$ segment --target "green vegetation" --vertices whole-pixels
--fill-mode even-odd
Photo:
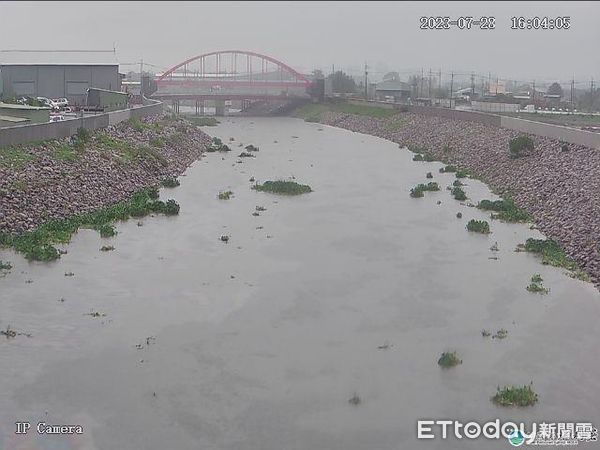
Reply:
[[[490,233],[490,229],[489,225],[487,221],[480,221],[473,219],[468,222],[466,227],[468,231],[486,234]]]
[[[456,187],[460,187],[464,186],[464,182],[463,184],[459,179],[455,179],[453,182],[453,186]]]
[[[54,149],[53,154],[54,158],[59,160],[72,162],[77,160],[80,157],[74,146],[72,146],[67,144],[63,144],[58,147]]]
[[[424,146],[421,146],[410,144],[408,145],[407,146],[408,150],[414,153],[421,153],[425,154],[429,153],[429,152],[428,148]],[[401,147],[402,149],[402,144]]]
[[[197,126],[215,126],[220,123],[215,117],[200,117],[186,116],[186,119],[190,121],[192,123]]]
[[[438,360],[438,365],[444,368],[449,368],[454,367],[457,365],[462,364],[463,361],[458,357],[457,352],[444,352]]]
[[[462,188],[458,186],[455,187],[451,189],[451,191],[452,196],[457,200],[462,201],[466,200],[468,198],[466,194]]]
[[[257,152],[259,151],[259,147],[257,147],[251,144],[248,145],[244,148],[249,152]]]
[[[479,209],[496,212],[499,214],[492,214],[492,219],[499,219],[508,222],[527,222],[532,218],[526,212],[517,207],[512,199],[503,199],[494,201],[488,200],[481,200],[477,206]]]
[[[28,231],[21,234],[10,234],[4,233],[0,234],[0,246],[12,247],[30,260],[47,261],[58,259],[61,253],[52,245],[68,243],[75,232],[80,228],[91,228],[99,231],[102,237],[113,236],[116,232],[114,228],[110,223],[117,220],[125,220],[131,217],[140,217],[153,213],[159,213],[167,215],[175,215],[179,213],[179,206],[173,199],[166,202],[158,200],[158,190],[154,188],[145,188],[134,194],[130,200],[117,203],[91,213],[81,214],[65,219],[57,219],[46,222],[33,231]]]
[[[492,337],[492,338],[497,339],[504,339],[508,336],[508,332],[506,329],[502,328],[496,332]]]
[[[122,163],[130,163],[136,160],[143,160],[156,162],[161,165],[164,166],[168,165],[168,162],[164,156],[157,150],[149,146],[132,144],[124,140],[111,137],[105,132],[96,133],[95,140],[101,150],[109,151],[117,156]]]
[[[130,118],[128,122],[129,126],[137,132],[141,132],[146,129],[151,127],[150,126],[141,121],[139,118]]]
[[[439,172],[442,173],[453,173],[457,172],[458,169],[454,166],[452,165],[448,165],[444,167],[439,169]]]
[[[106,252],[115,250],[115,247],[113,246],[105,246],[107,245],[100,247],[100,251]]]
[[[161,185],[166,188],[174,188],[180,186],[180,182],[174,177],[166,177],[161,181]]]
[[[207,149],[208,152],[224,152],[231,151],[231,150],[227,145],[223,143],[221,139],[217,137],[213,137],[211,144]]]
[[[462,213],[460,212],[459,211],[456,215],[456,216],[458,219],[462,218]]]
[[[422,153],[418,153],[413,156],[413,161],[420,161],[431,162],[435,161],[435,159],[431,154],[427,153],[421,154]]]
[[[249,157],[252,158],[256,157],[252,153],[244,151],[238,155],[238,157],[243,158]]]
[[[527,152],[534,150],[534,142],[529,136],[525,135],[521,135],[509,141],[509,150],[512,158],[517,158],[523,156]]]
[[[10,262],[5,262],[1,260],[0,261],[0,271],[3,270],[9,270],[13,267],[12,266]]]
[[[433,178],[433,174],[430,172],[429,171],[426,175],[427,180],[428,179],[432,179]]]
[[[424,192],[427,191],[439,191],[440,189],[438,183],[434,182],[430,182],[426,184],[419,184],[413,188],[411,189],[410,196],[414,198],[419,198],[424,196]]]
[[[266,181],[262,184],[256,184],[251,188],[258,191],[274,193],[288,195],[298,195],[312,192],[311,187],[307,185],[303,185],[292,181],[280,181]]]
[[[556,241],[549,239],[548,240],[528,238],[525,245],[521,244],[517,247],[517,251],[525,251],[541,255],[543,264],[567,269],[570,273],[568,274],[573,278],[589,282],[591,278],[588,273],[580,269],[576,262],[567,256],[564,251]]]
[[[25,167],[29,162],[33,161],[37,157],[27,152],[23,147],[2,147],[0,150],[0,167],[17,169],[21,169]]]
[[[532,384],[528,385],[525,385],[521,387],[515,386],[506,386],[502,389],[498,386],[496,395],[492,399],[493,402],[501,406],[533,406],[538,400],[538,395],[532,390]]]
[[[461,170],[457,170],[455,174],[456,178],[465,178],[469,176],[470,174],[470,172],[466,170],[462,170],[461,168]]]
[[[362,401],[358,394],[356,393],[354,393],[352,397],[348,400],[350,404],[355,406],[359,405]]]
[[[398,113],[397,111],[376,106],[354,104],[346,102],[338,102],[334,103],[306,104],[294,111],[294,116],[297,117],[302,118],[310,122],[320,122],[323,118],[324,113],[331,111],[340,113],[360,115],[378,118],[383,118],[392,116]]]
[[[154,138],[149,141],[150,146],[160,148],[164,147],[165,143],[165,141],[161,138]]]
[[[531,279],[531,283],[526,287],[527,291],[534,293],[546,294],[550,291],[542,285],[543,280],[540,274],[534,274]]]
[[[231,191],[223,191],[218,193],[218,199],[223,200],[228,200],[233,196],[233,192]]]

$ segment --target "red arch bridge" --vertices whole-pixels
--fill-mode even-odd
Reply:
[[[311,95],[312,81],[305,75],[300,73],[288,65],[272,57],[250,51],[234,50],[226,50],[207,53],[187,59],[159,75],[155,78],[157,90],[152,94],[152,98],[172,102],[173,107],[178,113],[181,103],[196,108],[196,114],[203,113],[205,108],[214,105],[216,114],[221,116],[227,107],[233,105],[243,110],[255,102],[273,101],[278,102],[286,102],[310,99]]]

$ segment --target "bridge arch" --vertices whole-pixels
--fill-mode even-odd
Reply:
[[[257,52],[241,50],[222,50],[202,54],[188,59],[172,67],[158,77],[156,81],[159,83],[178,76],[186,79],[203,78],[210,72],[216,77],[229,75],[232,76],[239,75],[237,64],[238,57],[243,68],[244,58],[246,65],[246,71],[242,73],[251,80],[253,76],[261,74],[264,76],[268,71],[269,63],[273,65],[279,70],[281,74],[285,73],[286,77],[293,79],[295,83],[307,86],[311,84],[311,80],[288,65],[277,59]],[[253,72],[253,60],[260,60],[261,72]],[[197,65],[194,71],[190,66],[193,64]],[[227,62],[231,64],[227,68]]]

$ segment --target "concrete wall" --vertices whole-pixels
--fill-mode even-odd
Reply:
[[[162,102],[149,101],[145,101],[146,105],[131,109],[107,113],[59,122],[27,125],[4,128],[0,129],[0,147],[14,145],[43,140],[66,138],[75,135],[80,127],[92,130],[103,128],[128,120],[133,117],[140,118],[150,115],[160,114],[164,108]]]
[[[600,150],[600,133],[596,133],[557,125],[548,124],[521,119],[505,116],[501,116],[501,127],[535,135],[547,137],[575,144],[582,145]]]
[[[6,65],[1,67],[3,93],[5,97],[28,95],[34,97],[41,96],[51,98],[67,98],[71,104],[85,105],[86,90],[91,87],[116,91],[120,90],[120,78],[118,72],[118,65]]]
[[[490,112],[494,113],[499,112],[517,112],[519,109],[519,104],[514,104],[495,102],[484,102],[472,101],[471,104],[472,109],[477,111]]]

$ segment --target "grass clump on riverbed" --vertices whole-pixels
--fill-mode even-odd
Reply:
[[[501,406],[521,406],[521,407],[534,405],[538,400],[538,395],[533,391],[531,383],[530,385],[525,385],[521,387],[517,386],[506,386],[501,389],[498,386],[497,392],[492,399],[493,402]]]
[[[43,261],[51,261],[59,258],[60,254],[53,244],[68,243],[75,232],[80,228],[90,228],[99,231],[102,237],[112,236],[117,233],[111,222],[119,220],[125,220],[131,217],[140,217],[153,213],[159,213],[167,215],[175,215],[179,213],[179,205],[172,199],[165,202],[158,200],[158,190],[154,188],[145,188],[134,194],[130,200],[117,203],[90,213],[76,215],[66,219],[55,219],[40,225],[37,229],[19,234],[0,234],[0,246],[12,247],[18,252],[23,253],[28,260]]]
[[[490,233],[490,229],[489,225],[487,221],[480,221],[473,219],[468,222],[466,227],[468,231],[472,232],[476,232],[484,234],[488,234]]]
[[[225,191],[219,192],[218,197],[219,200],[229,200],[233,195],[233,191],[227,190],[229,191]]]
[[[411,189],[410,196],[414,198],[420,198],[424,196],[424,192],[427,191],[437,191],[441,190],[437,182],[430,182],[426,184],[419,184],[413,188]]]
[[[589,274],[579,268],[576,262],[567,256],[564,251],[557,242],[551,239],[540,239],[528,238],[525,244],[520,244],[515,251],[524,251],[541,255],[542,259],[542,264],[557,267],[564,268],[570,271],[569,275],[574,278],[584,281],[591,281]]]
[[[467,196],[463,189],[459,186],[454,186],[456,187],[452,188],[451,193],[456,200],[463,201],[467,199]]]
[[[503,199],[494,201],[488,200],[484,200],[480,201],[477,207],[484,210],[497,212],[497,214],[492,214],[492,219],[499,219],[508,222],[527,222],[532,218],[524,211],[516,206],[516,205],[512,199]]]
[[[258,191],[287,195],[298,195],[312,192],[311,187],[307,185],[303,185],[292,181],[280,181],[266,181],[262,184],[256,184],[251,188]]]
[[[174,188],[180,186],[180,182],[174,177],[166,177],[168,178],[164,178],[161,182],[161,185],[166,188]]]
[[[526,288],[527,291],[534,293],[547,294],[550,290],[542,286],[543,279],[540,274],[536,274],[531,277],[531,282]]]
[[[418,153],[413,156],[413,161],[420,161],[431,162],[435,161],[435,159],[431,154],[427,153],[422,153],[424,154]]]
[[[438,360],[438,364],[443,368],[449,368],[454,367],[460,364],[462,364],[462,360],[458,357],[457,352],[444,352]]]

